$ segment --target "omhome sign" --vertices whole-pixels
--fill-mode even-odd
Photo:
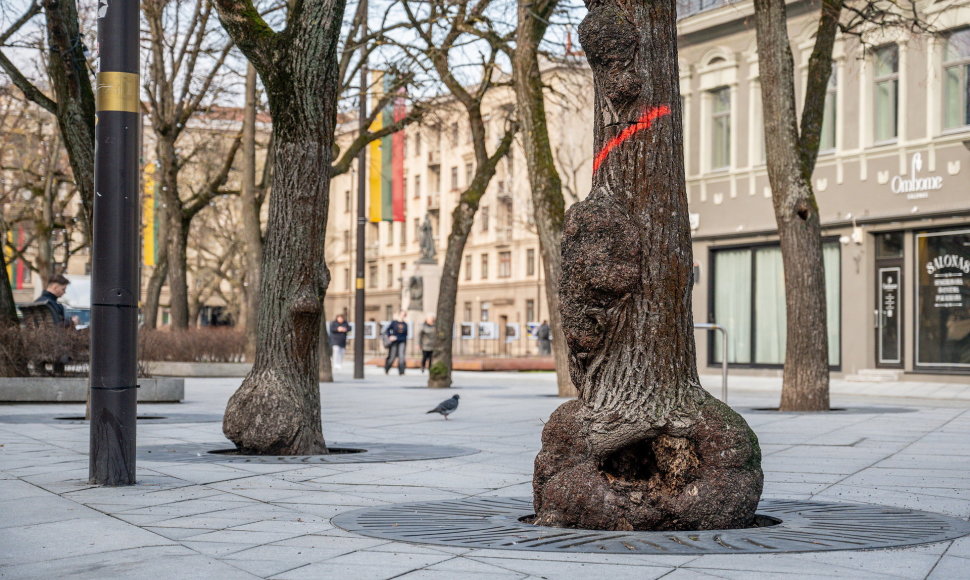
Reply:
[[[894,194],[906,194],[906,198],[911,200],[927,198],[929,195],[929,191],[940,190],[943,186],[943,176],[938,176],[920,177],[919,172],[922,167],[922,160],[921,153],[917,152],[912,155],[910,176],[906,178],[898,175],[892,178],[890,185]]]

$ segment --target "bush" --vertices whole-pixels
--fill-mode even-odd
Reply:
[[[229,328],[195,328],[182,331],[156,330],[141,330],[139,334],[139,360],[144,361],[201,362],[245,362],[246,335],[241,331]]]
[[[6,327],[0,333],[0,368],[0,376],[86,376],[89,359],[89,334],[87,330],[78,330],[55,326],[28,326],[26,327]],[[18,361],[14,358],[20,356],[24,358]],[[22,350],[18,349],[21,344]]]

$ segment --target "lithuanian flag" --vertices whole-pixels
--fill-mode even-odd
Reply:
[[[368,144],[368,180],[370,205],[369,214],[369,222],[392,221],[405,222],[404,165],[404,132],[398,131]],[[406,114],[406,106],[403,97],[397,97],[376,116],[370,128],[372,132],[381,130],[384,126],[402,119]],[[383,73],[375,72],[376,80],[375,84],[383,89],[382,85]],[[379,89],[374,100],[382,99],[383,91]]]

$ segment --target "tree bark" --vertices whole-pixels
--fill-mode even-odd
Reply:
[[[545,287],[550,317],[550,326],[553,338],[552,345],[556,369],[558,393],[562,397],[575,397],[578,393],[569,376],[568,351],[562,331],[559,295],[559,282],[562,270],[560,249],[565,208],[561,179],[555,164],[547,127],[542,80],[538,57],[538,49],[559,0],[542,0],[536,3],[529,0],[517,0],[517,15],[516,42],[512,62],[518,117],[522,128],[523,148],[530,181],[535,220],[537,228],[545,277]]]
[[[784,0],[755,0],[755,16],[764,114],[767,167],[783,262],[787,321],[787,337],[780,411],[825,411],[829,409],[829,379],[825,281],[819,210],[811,185],[811,175],[818,146],[818,136],[806,131],[808,149],[802,150],[796,115],[793,60],[788,34],[786,10]],[[806,97],[824,105],[824,88],[829,77],[825,73],[820,98],[817,91]],[[822,57],[830,70],[831,45],[827,57]],[[818,111],[817,124],[820,129],[821,115]]]
[[[188,225],[183,218],[183,204],[180,197],[178,180],[179,162],[176,151],[176,137],[158,128],[156,132],[156,152],[158,159],[158,165],[156,173],[158,177],[158,194],[162,201],[161,208],[166,227],[165,236],[167,275],[169,294],[170,327],[175,330],[183,330],[189,327],[189,318],[187,270],[187,249]]]
[[[12,285],[7,273],[6,252],[2,242],[6,237],[6,232],[4,228],[0,227],[0,339],[0,376],[21,377],[28,374],[26,354],[19,330],[20,323],[13,294]],[[4,225],[0,218],[0,226]]]
[[[79,31],[77,6],[75,0],[43,0],[47,24],[47,38],[49,49],[48,73],[56,100],[55,114],[68,156],[83,209],[81,217],[82,229],[86,239],[90,240],[90,231],[94,192],[95,98],[83,50],[84,46]]]
[[[246,360],[253,360],[255,355],[259,290],[263,243],[260,216],[260,205],[256,190],[256,81],[256,69],[251,64],[247,66],[246,87],[246,100],[243,124],[242,147],[242,173],[240,199],[245,262],[246,266],[245,308]]]
[[[536,524],[609,530],[708,529],[743,527],[752,523],[763,482],[757,438],[741,417],[701,388],[697,375],[691,310],[692,262],[683,161],[675,0],[631,2],[607,0],[588,4],[590,9],[580,28],[580,39],[593,71],[595,91],[594,136],[596,152],[592,193],[566,212],[562,243],[561,306],[571,374],[581,396],[556,410],[543,430],[542,449],[536,460],[533,482]]]
[[[485,129],[480,110],[478,105],[468,112],[473,138],[476,143],[476,172],[469,187],[460,195],[459,202],[452,214],[452,225],[444,258],[436,308],[436,338],[432,364],[429,373],[428,388],[449,388],[452,383],[452,353],[459,274],[465,245],[481,200],[496,169],[497,164],[510,150],[515,130],[508,130],[491,157],[485,154]]]
[[[328,328],[329,322],[326,315],[325,309],[321,316],[319,351],[319,382],[333,382],[333,371],[331,353],[331,344],[329,340]]]
[[[270,201],[260,292],[256,355],[253,368],[228,403],[222,431],[241,450],[266,454],[327,454],[322,428],[318,374],[318,347],[324,297],[329,281],[324,251],[337,99],[337,46],[344,7],[344,0],[303,0],[291,9],[285,31],[277,34],[261,19],[250,0],[215,0],[220,19],[230,35],[256,69],[267,92],[273,123],[273,140],[276,148],[273,192]]]

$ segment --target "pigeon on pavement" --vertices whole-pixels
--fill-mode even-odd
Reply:
[[[426,414],[437,413],[441,414],[447,420],[449,414],[450,414],[456,410],[459,404],[459,395],[456,394],[452,397],[443,401],[433,409],[426,412]]]

